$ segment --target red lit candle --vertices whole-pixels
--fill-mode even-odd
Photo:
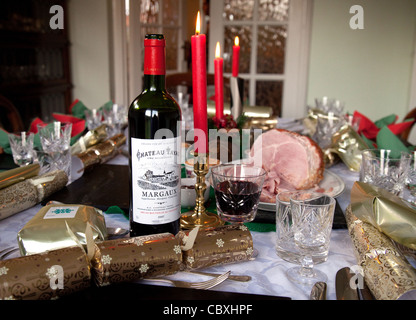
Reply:
[[[223,95],[224,97],[223,90],[223,58],[220,57],[220,46],[219,42],[217,42],[216,49],[214,64],[215,86],[215,98],[216,112],[216,116],[218,119],[222,119],[224,115],[223,108]]]
[[[232,70],[232,75],[233,77],[237,77],[239,73],[239,59],[240,51],[239,40],[238,36],[236,36],[233,48]]]
[[[193,105],[194,119],[195,153],[207,153],[208,149],[208,135],[207,112],[207,84],[206,61],[206,38],[205,34],[200,34],[200,14],[198,11],[196,26],[196,34],[191,37],[192,63],[193,93]]]

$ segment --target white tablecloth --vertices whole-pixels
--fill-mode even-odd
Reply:
[[[309,299],[310,288],[302,288],[289,281],[284,272],[294,265],[283,260],[277,256],[274,249],[275,237],[275,232],[252,232],[255,247],[258,251],[258,255],[255,260],[251,261],[212,267],[204,271],[224,272],[230,270],[236,274],[243,274],[252,276],[252,281],[246,283],[231,281],[226,281],[211,290],[290,297],[295,300]],[[346,229],[332,230],[329,256],[328,261],[315,267],[328,275],[328,285],[327,298],[331,300],[336,299],[335,290],[335,276],[338,269],[345,267],[350,267],[356,264],[351,240]],[[17,247],[16,233],[40,210],[41,204],[0,221],[0,251],[8,247]],[[349,171],[342,163],[328,169],[338,175],[345,181],[346,187],[343,193],[337,197],[339,203],[344,212],[349,202],[351,186],[358,178],[358,174]],[[129,229],[129,222],[122,214],[105,214],[107,227],[121,227]],[[179,273],[169,277],[173,279],[202,280],[207,277],[184,273]],[[128,161],[124,156],[120,155],[107,163],[111,164],[126,165]],[[15,253],[14,257],[19,256]]]

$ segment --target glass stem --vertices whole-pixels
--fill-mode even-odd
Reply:
[[[314,275],[313,264],[313,260],[311,256],[307,255],[304,255],[301,261],[301,267],[300,272],[302,277],[313,277]]]

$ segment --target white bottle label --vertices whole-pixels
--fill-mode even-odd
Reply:
[[[176,220],[180,217],[180,212],[181,206],[180,199],[181,177],[180,152],[180,144],[181,138],[160,139],[143,139],[131,138],[132,164],[132,214],[133,220],[137,223],[154,225],[169,223]]]

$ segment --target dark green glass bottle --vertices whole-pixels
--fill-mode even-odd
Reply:
[[[180,221],[180,194],[181,164],[180,160],[181,134],[181,111],[179,106],[166,90],[165,85],[165,40],[163,35],[154,34],[145,36],[144,45],[145,49],[144,56],[144,88],[142,92],[131,104],[128,115],[129,131],[130,169],[130,236],[136,236],[167,232],[175,234],[179,231]]]

